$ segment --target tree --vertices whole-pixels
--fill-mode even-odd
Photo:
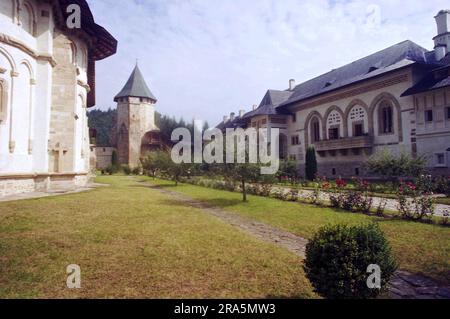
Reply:
[[[113,167],[119,167],[119,164],[117,152],[116,150],[113,150],[111,158],[111,162]]]
[[[312,145],[310,146],[309,146],[306,153],[305,174],[306,178],[311,181],[312,181],[316,178],[317,170],[317,163],[315,147]]]
[[[111,136],[114,131],[115,125],[116,125],[117,111],[116,109],[108,109],[107,111],[97,110],[92,110],[87,113],[88,117],[88,124],[89,128],[96,130],[96,137],[95,144],[98,146],[111,146]]]
[[[401,177],[410,177],[410,178],[418,176],[424,173],[427,160],[425,155],[414,157],[406,153],[402,153],[398,156],[394,156],[389,150],[386,149],[379,152],[370,157],[365,164],[370,173],[377,175],[385,179],[397,180]]]
[[[145,155],[141,160],[142,167],[144,171],[144,173],[153,177],[156,177],[158,172],[164,171],[166,168],[166,162],[167,158],[164,153],[163,151],[157,151],[153,152],[150,152]]]
[[[278,179],[287,178],[289,179],[292,184],[294,184],[296,180],[300,177],[296,162],[291,160],[285,160],[280,162],[280,166],[279,170],[277,174]]]

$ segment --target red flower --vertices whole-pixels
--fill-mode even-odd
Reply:
[[[347,185],[347,184],[344,180],[340,179],[339,179],[337,180],[336,181],[336,185],[339,187],[346,187]]]

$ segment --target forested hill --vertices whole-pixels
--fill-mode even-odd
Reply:
[[[89,124],[89,128],[96,130],[97,134],[96,142],[97,146],[111,146],[111,138],[114,133],[116,123],[117,109],[110,109],[106,111],[96,110],[88,111]],[[173,130],[180,127],[186,127],[193,133],[194,128],[192,123],[187,123],[181,118],[180,120],[155,112],[155,123],[159,128],[165,140],[169,141]],[[208,123],[203,126],[203,131],[209,128]]]
[[[90,129],[95,129],[97,133],[96,142],[97,146],[111,146],[110,137],[112,132],[114,131],[116,122],[117,110],[115,109],[108,109],[107,111],[97,110],[93,110],[88,112],[88,124]]]

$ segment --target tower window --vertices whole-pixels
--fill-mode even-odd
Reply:
[[[355,176],[359,176],[360,174],[360,170],[357,166],[355,169]]]
[[[297,115],[295,112],[292,116],[292,122],[295,123],[296,123],[297,119]]]
[[[447,107],[446,110],[446,119],[449,120],[450,120],[450,107]]]
[[[433,111],[431,110],[426,110],[425,113],[425,121],[428,122],[433,122]]]
[[[332,175],[335,176],[337,172],[336,173],[336,168],[332,168]]]
[[[291,139],[291,144],[294,145],[298,145],[300,144],[299,137],[297,134],[296,136],[292,136]]]

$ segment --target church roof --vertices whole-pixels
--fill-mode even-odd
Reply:
[[[120,98],[129,97],[133,97],[148,98],[156,102],[157,100],[156,98],[150,90],[146,83],[140,70],[137,64],[122,90],[115,96],[114,101],[116,101]]]
[[[56,14],[55,18],[60,27],[73,34],[77,34],[82,31],[75,29],[68,29],[66,22],[72,12],[71,10],[67,10],[68,6],[75,4],[79,5],[81,10],[81,30],[91,38],[94,44],[90,48],[90,56],[95,60],[101,60],[115,54],[117,49],[117,40],[105,29],[96,23],[89,6],[86,0],[54,0],[51,2],[55,5],[59,5],[59,10],[55,10]]]

